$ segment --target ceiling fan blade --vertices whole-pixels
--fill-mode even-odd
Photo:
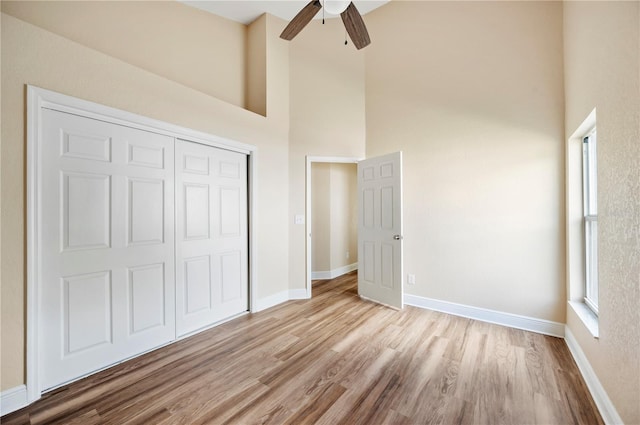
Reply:
[[[322,6],[319,0],[311,0],[290,22],[285,28],[280,36],[280,38],[287,40],[292,40],[312,19],[322,7]]]
[[[365,47],[371,43],[369,35],[362,17],[353,2],[351,2],[345,11],[341,13],[341,16],[347,32],[356,48],[359,50]]]

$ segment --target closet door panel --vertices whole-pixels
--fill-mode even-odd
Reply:
[[[173,138],[45,108],[42,112],[41,173],[38,216],[42,242],[39,327],[43,390],[57,386],[175,339],[174,218]]]
[[[248,278],[247,183],[246,155],[178,139],[176,143],[176,286],[177,308],[176,324],[178,336],[193,332],[248,310]]]

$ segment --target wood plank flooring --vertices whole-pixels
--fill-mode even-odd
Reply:
[[[134,359],[47,394],[35,404],[1,419],[2,424],[313,424],[603,424],[601,419],[564,341],[560,339],[410,307],[397,311],[358,299],[355,271],[335,280],[314,282],[313,299],[289,302],[260,313],[244,316],[192,337]]]

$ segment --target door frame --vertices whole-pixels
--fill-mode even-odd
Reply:
[[[312,224],[312,209],[311,204],[312,196],[311,167],[313,163],[351,163],[356,164],[364,158],[350,157],[318,156],[312,156],[306,155],[306,188],[305,203],[306,201],[305,212],[306,217],[305,224],[305,250],[306,254],[305,275],[305,282],[306,298],[312,298],[312,272],[311,268],[312,254],[311,226]]]
[[[42,394],[41,387],[39,353],[38,346],[40,337],[38,328],[40,296],[39,290],[40,268],[40,214],[38,202],[41,189],[39,184],[41,161],[39,149],[42,138],[40,130],[42,122],[42,109],[50,109],[138,129],[241,153],[247,155],[247,165],[249,238],[248,247],[249,311],[254,312],[257,305],[256,301],[255,250],[257,246],[253,219],[256,215],[257,146],[247,144],[142,116],[133,113],[65,95],[27,84],[27,111],[26,136],[27,140],[26,159],[26,276],[27,289],[26,310],[26,387],[27,405],[39,399]]]

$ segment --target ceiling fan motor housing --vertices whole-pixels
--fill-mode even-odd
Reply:
[[[346,10],[351,0],[324,0],[323,5],[326,12],[333,15],[339,15]]]

